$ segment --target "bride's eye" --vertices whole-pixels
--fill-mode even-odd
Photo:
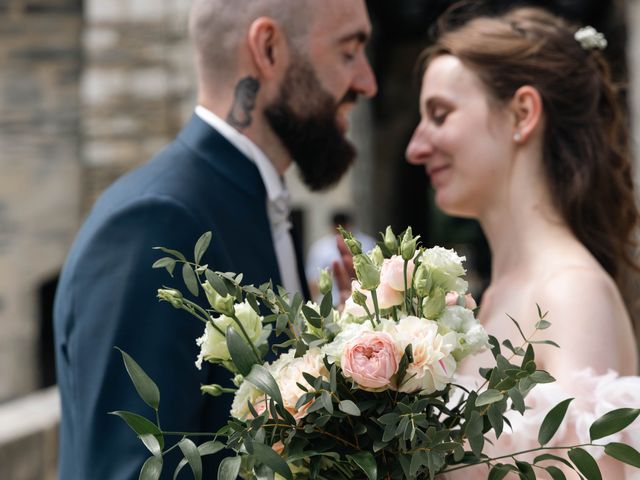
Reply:
[[[431,112],[430,116],[431,116],[432,121],[437,125],[442,125],[445,121],[450,111],[444,108],[434,108]]]

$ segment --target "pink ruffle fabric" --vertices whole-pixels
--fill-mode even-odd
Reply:
[[[494,443],[485,442],[485,452],[492,457],[538,447],[537,437],[540,426],[548,411],[564,399],[573,398],[564,421],[548,446],[565,446],[589,442],[589,428],[594,421],[609,411],[625,407],[640,408],[640,377],[636,376],[619,377],[617,373],[611,370],[602,375],[597,375],[591,368],[575,372],[570,381],[536,385],[524,400],[528,408],[524,416],[515,411],[509,411],[506,415],[513,428],[512,432],[505,423],[503,434],[496,440],[494,435],[487,435],[487,439]],[[624,431],[596,441],[595,443],[604,445],[610,442],[625,442],[640,451],[640,419],[638,419]],[[444,477],[448,480],[486,478],[488,469],[471,468],[452,473]],[[482,383],[477,377],[460,376],[453,382],[474,389]],[[640,480],[640,470],[631,466],[626,466],[624,479],[614,480]],[[590,447],[586,449],[598,460],[605,455],[603,448]],[[541,452],[528,455],[522,455],[517,458],[530,461]],[[483,476],[476,476],[476,472],[484,472]]]

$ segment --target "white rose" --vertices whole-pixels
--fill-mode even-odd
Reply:
[[[437,246],[425,250],[421,257],[421,261],[425,266],[441,270],[450,275],[458,277],[464,275],[465,271],[461,263],[467,259],[465,257],[461,257],[453,250]]]
[[[235,419],[244,420],[250,415],[250,411],[248,407],[248,403],[254,404],[260,396],[264,396],[264,393],[257,389],[254,385],[247,381],[244,381],[237,390],[234,397],[231,408],[230,413]]]
[[[212,361],[227,361],[231,359],[226,342],[226,336],[217,331],[209,321],[206,325],[204,335],[196,340],[197,345],[201,348],[200,353],[196,362],[196,366],[200,369],[203,360]],[[257,346],[266,342],[270,331],[267,327],[263,333],[262,321],[262,317],[258,315],[248,303],[245,302],[234,306],[235,315],[242,325],[251,341]],[[211,320],[221,332],[226,333],[227,328],[230,326],[237,332],[245,338],[236,322],[230,317],[223,315],[219,317]]]
[[[465,270],[462,264],[466,257],[460,257],[455,251],[437,246],[429,249],[426,249],[420,257],[423,264],[430,270],[434,283],[440,286],[446,291],[455,291],[459,293],[465,293],[468,287],[468,283],[460,277],[465,274]]]
[[[301,357],[291,359],[282,366],[274,377],[281,392],[284,408],[298,420],[305,416],[311,402],[304,405],[299,409],[296,409],[296,404],[301,396],[306,392],[297,385],[300,384],[305,386],[312,390],[311,386],[304,377],[303,373],[309,374],[315,377],[323,376],[327,379],[329,375],[322,360],[323,356],[319,348],[311,348]]]
[[[446,307],[438,320],[438,324],[445,327],[450,330],[460,333],[466,333],[470,328],[478,323],[472,311],[462,306],[455,305]]]
[[[441,336],[438,332],[438,324],[433,321],[412,316],[408,316],[400,320],[397,327],[404,349],[408,344],[412,345],[413,362],[409,365],[403,382],[398,389],[403,392],[411,392],[420,391],[424,393],[430,393],[444,388],[450,382],[457,365],[455,360],[451,354],[456,345],[457,341],[455,334]]]

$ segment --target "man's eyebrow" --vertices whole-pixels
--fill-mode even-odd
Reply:
[[[338,39],[338,43],[348,43],[354,41],[354,40],[358,42],[363,44],[368,41],[370,36],[369,33],[363,30],[359,30],[359,31],[348,34]]]

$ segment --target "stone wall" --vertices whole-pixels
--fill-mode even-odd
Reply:
[[[78,76],[81,64],[80,36],[81,22],[80,2],[76,0],[4,0],[0,9],[0,322],[0,401],[28,393],[38,387],[37,356],[41,314],[37,298],[38,286],[57,275],[79,221],[80,166],[78,157],[79,137]]]

